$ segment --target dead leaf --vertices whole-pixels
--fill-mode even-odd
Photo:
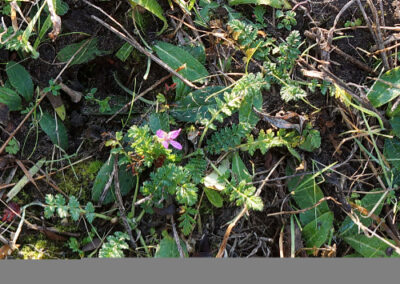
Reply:
[[[24,165],[20,160],[16,160],[17,165],[21,168],[24,173],[31,183],[34,184],[35,187],[39,190],[39,189],[35,181],[29,172]]]
[[[48,34],[52,41],[55,41],[61,30],[61,19],[56,13],[54,5],[52,0],[47,0],[47,3],[49,11],[51,16],[51,20],[53,25],[53,30]]]
[[[302,131],[302,126],[305,120],[305,118],[300,115],[293,113],[292,113],[287,117],[290,118],[294,116],[298,116],[300,121],[300,124],[294,124],[289,122],[284,119],[269,115],[259,111],[255,108],[253,106],[253,110],[265,121],[278,128],[285,129],[296,129],[300,134]]]
[[[100,247],[102,243],[101,239],[97,238],[96,238],[92,240],[93,241],[89,243],[82,248],[82,251],[85,252],[91,251],[96,249]]]
[[[62,99],[60,95],[56,96],[51,93],[48,93],[47,97],[57,114],[59,116],[62,121],[64,121],[66,117],[66,113],[65,106]]]
[[[0,249],[0,259],[4,259],[13,252],[12,251],[12,250],[10,246],[6,244],[7,245],[3,245]]]
[[[66,241],[67,239],[68,238],[59,235],[51,231],[46,229],[42,229],[41,231],[48,239],[56,241]]]

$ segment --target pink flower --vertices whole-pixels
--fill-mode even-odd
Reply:
[[[160,129],[156,132],[156,134],[163,146],[167,149],[168,149],[170,143],[174,148],[180,150],[182,149],[182,145],[178,142],[173,139],[176,139],[178,137],[181,131],[181,129],[176,130],[168,132],[168,133]]]

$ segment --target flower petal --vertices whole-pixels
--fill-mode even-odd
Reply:
[[[167,150],[169,146],[169,143],[168,142],[164,140],[165,141],[161,141],[161,143]]]
[[[158,129],[156,133],[157,137],[158,137],[162,139],[165,139],[168,135],[166,132],[161,129],[159,129],[159,131]]]
[[[178,137],[181,131],[181,129],[177,129],[179,130],[175,130],[168,133],[168,138],[170,139],[174,139]]]
[[[179,150],[182,150],[182,146],[179,142],[172,140],[169,141],[171,145],[175,148]]]

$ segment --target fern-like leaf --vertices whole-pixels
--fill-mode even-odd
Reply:
[[[207,151],[212,154],[219,154],[222,152],[226,152],[240,145],[242,140],[251,130],[248,125],[242,124],[235,124],[230,127],[224,128],[217,132],[213,133],[210,139],[207,140]]]

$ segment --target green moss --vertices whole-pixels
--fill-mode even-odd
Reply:
[[[67,225],[61,224],[61,222],[60,222],[54,226],[57,231],[62,232],[78,232],[79,230],[79,225],[78,227],[77,222],[72,223]],[[59,220],[61,221],[61,219]]]
[[[90,201],[91,194],[90,193],[93,182],[95,180],[97,173],[100,169],[103,164],[104,163],[97,160],[93,161],[86,161],[81,163],[74,166],[76,177],[74,171],[70,168],[64,171],[64,175],[58,173],[55,178],[58,183],[59,188],[69,195],[73,195],[77,197],[83,203]]]
[[[62,244],[47,240],[42,234],[38,235],[29,235],[21,239],[21,242],[24,244],[18,252],[17,254],[17,258],[28,259],[58,259],[63,248]]]

